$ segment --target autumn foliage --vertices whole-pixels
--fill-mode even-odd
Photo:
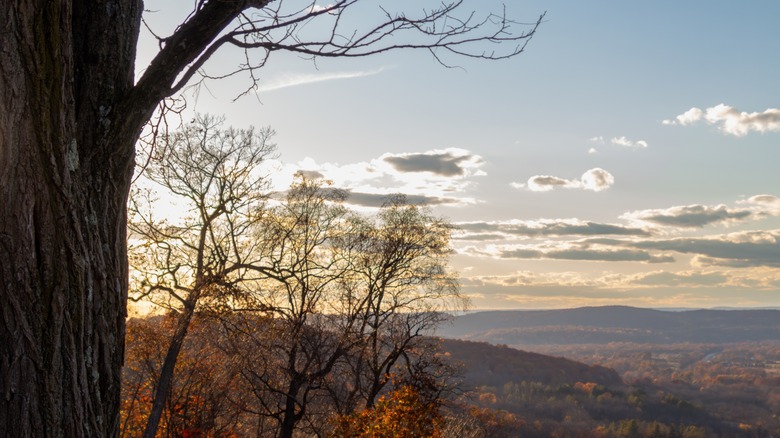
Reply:
[[[196,437],[223,438],[245,436],[279,436],[280,428],[272,409],[279,400],[274,394],[264,392],[253,381],[264,376],[268,378],[281,378],[280,365],[261,350],[235,349],[224,326],[229,323],[205,317],[195,318],[178,364],[156,437]],[[441,411],[441,384],[436,379],[411,376],[399,370],[399,374],[388,377],[390,387],[369,408],[338,414],[339,400],[322,392],[300,408],[305,415],[297,429],[300,433],[339,437],[438,437],[444,420]],[[127,338],[128,344],[122,402],[121,437],[135,437],[143,434],[166,345],[166,334],[175,322],[175,315],[129,319]],[[325,379],[324,383],[331,384],[333,380],[348,381],[351,377],[343,372]],[[273,328],[258,321],[255,325],[268,332]]]
[[[157,437],[226,437],[240,436],[240,423],[244,420],[233,402],[235,396],[241,393],[238,383],[238,370],[227,356],[220,351],[211,340],[214,336],[215,325],[198,322],[192,326],[192,331],[176,369],[176,377],[173,382],[173,389],[167,398]],[[144,431],[149,414],[169,331],[175,320],[174,316],[129,320],[127,334],[127,353],[124,371],[120,432],[122,437],[139,437]]]
[[[414,387],[406,385],[379,399],[375,406],[354,414],[339,417],[336,421],[337,427],[331,436],[335,437],[390,438],[442,437],[440,429],[444,420],[439,410],[439,400],[427,400]]]

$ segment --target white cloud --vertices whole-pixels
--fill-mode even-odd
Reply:
[[[642,140],[635,141],[631,140],[624,136],[619,137],[611,138],[611,143],[617,145],[626,147],[643,148],[647,148],[648,144],[646,141]]]
[[[590,148],[588,151],[589,154],[597,154],[598,152],[599,151],[595,148]]]
[[[605,137],[601,136],[590,137],[589,141],[593,143],[602,144],[604,143],[604,138]]]
[[[267,92],[296,86],[328,81],[357,78],[374,75],[380,73],[386,69],[384,67],[378,69],[359,71],[346,72],[306,74],[291,74],[278,77],[267,82],[258,89],[258,93]]]
[[[544,175],[537,175],[530,177],[526,183],[512,182],[511,186],[518,189],[527,189],[531,191],[540,192],[550,191],[556,188],[580,189],[594,191],[596,192],[606,190],[614,184],[614,176],[604,169],[598,168],[594,168],[585,172],[579,180],[570,180],[556,176]]]
[[[630,146],[633,144],[624,136],[621,137],[612,139],[610,143],[623,146]]]
[[[481,157],[463,149],[450,148],[442,150],[434,150],[418,153],[392,154],[387,153],[377,158],[367,161],[344,164],[331,162],[319,163],[308,157],[296,163],[273,162],[268,171],[274,174],[273,182],[275,191],[283,191],[288,188],[296,174],[302,174],[331,181],[334,188],[346,190],[351,194],[348,202],[368,206],[381,205],[381,200],[388,195],[400,193],[405,194],[410,201],[416,203],[458,205],[475,204],[476,200],[467,196],[465,192],[474,184],[473,178],[486,174],[480,168],[485,162]]]
[[[695,107],[671,120],[664,120],[663,124],[687,126],[700,121],[705,121],[709,124],[718,126],[722,132],[736,136],[743,136],[751,132],[780,132],[780,109],[772,108],[767,109],[763,112],[743,112],[722,103],[704,110]]]
[[[598,191],[606,190],[614,184],[614,176],[604,169],[598,168],[587,170],[582,176],[581,181],[583,188],[587,190]]]
[[[766,194],[762,194],[760,195],[756,195],[751,197],[746,200],[738,201],[738,204],[746,205],[746,206],[754,211],[754,216],[757,218],[761,218],[769,216],[780,216],[780,200],[777,196]]]
[[[684,126],[689,125],[702,119],[705,113],[700,109],[694,107],[682,114],[677,116],[674,120],[665,120],[661,123],[666,124],[678,124]]]
[[[780,200],[777,196],[766,194],[751,196],[747,201],[742,201],[739,203],[746,203],[759,205],[771,207],[776,208],[780,207]]]

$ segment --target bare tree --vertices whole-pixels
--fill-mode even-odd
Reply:
[[[519,54],[539,24],[519,25],[500,13],[479,18],[458,0],[422,10],[416,15],[373,8],[373,19],[350,16],[368,0],[339,1],[322,8],[307,2],[294,6],[289,1],[251,0],[203,0],[195,2],[191,14],[168,35],[159,37],[160,49],[138,79],[134,78],[136,50],[143,9],[142,0],[110,0],[98,5],[84,0],[4,2],[0,6],[0,44],[3,54],[0,75],[0,216],[0,354],[3,395],[0,399],[0,436],[116,436],[119,429],[120,378],[123,359],[127,288],[126,204],[133,170],[135,144],[144,126],[161,102],[201,78],[211,56],[227,45],[246,51],[246,60],[236,70],[248,73],[252,85],[271,52],[287,51],[315,57],[366,56],[397,48],[430,49],[439,60],[445,54],[495,59]]]
[[[161,138],[163,153],[159,159],[151,160],[144,172],[147,178],[181,200],[185,215],[177,220],[155,218],[155,210],[160,207],[138,189],[130,201],[130,257],[133,270],[132,299],[149,298],[176,312],[177,322],[160,372],[153,404],[144,436],[154,437],[170,388],[176,363],[191,321],[199,305],[241,301],[246,295],[244,284],[254,252],[255,243],[247,236],[262,216],[261,209],[267,183],[259,166],[274,147],[268,142],[272,132],[267,129],[259,131],[221,128],[221,120],[208,116],[199,116],[180,131]]]
[[[451,226],[445,221],[431,215],[422,208],[407,204],[405,198],[401,195],[390,198],[374,221],[366,220],[358,234],[354,236],[355,250],[351,276],[342,278],[342,284],[358,302],[362,342],[359,349],[348,358],[349,371],[343,373],[349,380],[342,379],[332,382],[331,391],[341,404],[339,411],[346,415],[361,407],[371,408],[384,388],[395,378],[402,384],[415,384],[414,379],[442,381],[436,375],[443,369],[435,358],[436,349],[430,338],[434,330],[454,312],[466,309],[470,303],[460,294],[455,275],[448,267],[449,245]]]
[[[245,365],[248,382],[259,395],[258,400],[263,406],[260,411],[277,422],[276,436],[290,437],[302,419],[313,417],[311,400],[321,396],[319,390],[338,362],[360,340],[356,335],[357,316],[343,307],[339,279],[349,271],[352,261],[340,245],[353,226],[352,214],[340,204],[344,197],[339,191],[325,190],[320,183],[301,178],[290,189],[283,203],[267,211],[254,236],[258,242],[265,278],[259,285],[257,297],[261,307],[267,309],[270,320],[266,327],[275,335],[271,337],[252,337],[257,354]]]
[[[438,399],[446,365],[441,362],[428,335],[448,316],[447,311],[463,309],[468,303],[460,294],[454,275],[447,267],[450,228],[448,224],[397,197],[383,209],[376,220],[351,213],[339,204],[344,195],[305,178],[292,187],[283,203],[267,211],[256,235],[264,280],[258,280],[256,297],[267,318],[256,315],[231,315],[222,320],[231,332],[226,350],[241,356],[243,377],[256,396],[257,407],[249,410],[275,421],[274,435],[290,437],[296,429],[320,434],[327,430],[327,418],[372,406],[392,378],[399,385],[411,385]]]

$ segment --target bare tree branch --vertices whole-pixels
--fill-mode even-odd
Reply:
[[[180,91],[185,87],[206,79],[220,79],[243,73],[248,75],[250,83],[247,92],[257,86],[260,80],[257,71],[266,65],[271,53],[281,51],[293,53],[315,59],[321,57],[364,57],[400,49],[422,49],[428,51],[442,65],[448,67],[456,66],[455,58],[471,58],[487,60],[506,59],[522,53],[542,22],[544,13],[533,22],[524,23],[508,18],[505,5],[501,10],[478,15],[461,0],[443,2],[430,9],[423,8],[416,14],[399,11],[390,11],[380,4],[369,4],[369,0],[339,0],[326,6],[319,6],[314,2],[301,4],[290,0],[250,0],[220,1],[213,0],[199,2],[188,18],[167,38],[150,31],[162,47],[135,86],[130,100],[137,106],[148,106]],[[204,68],[211,57],[227,45],[244,50],[244,62],[223,73],[208,73]]]

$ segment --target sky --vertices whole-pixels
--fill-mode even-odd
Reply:
[[[243,75],[212,81],[186,91],[188,110],[223,115],[233,127],[269,126],[275,130],[278,156],[272,180],[279,189],[288,186],[297,170],[316,172],[352,193],[350,204],[368,212],[387,194],[402,193],[456,225],[451,265],[459,274],[463,294],[470,297],[475,309],[542,309],[610,305],[662,308],[780,307],[780,25],[780,2],[578,1],[511,1],[506,14],[518,22],[531,23],[545,12],[541,26],[522,54],[502,62],[452,58],[455,68],[445,68],[425,51],[398,51],[360,59],[308,59],[275,53],[257,75],[257,88]],[[146,22],[157,34],[166,35],[189,12],[182,2],[146,1]],[[242,61],[236,52],[217,54],[205,68],[211,74],[228,71]],[[142,73],[156,47],[146,33],[139,46],[138,73]],[[478,15],[503,9],[500,1],[465,1]],[[357,18],[370,22],[379,10],[376,2],[367,1]],[[425,2],[397,1],[393,4],[417,12]]]

